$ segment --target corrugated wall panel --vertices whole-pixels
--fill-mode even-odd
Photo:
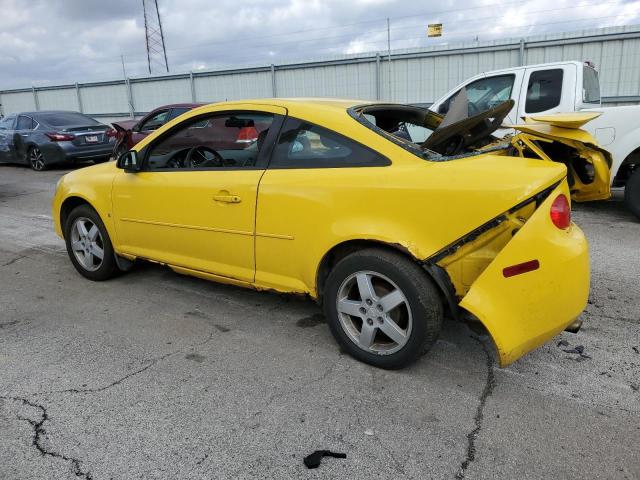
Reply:
[[[103,114],[124,113],[129,111],[127,88],[124,84],[92,86],[81,86],[80,92],[84,113],[91,114]]]
[[[39,107],[40,110],[71,110],[78,111],[79,107],[77,99],[77,93],[75,88],[66,88],[68,89],[42,90],[37,92]]]
[[[311,65],[284,65],[275,67],[276,94],[280,97],[321,96],[392,100],[402,102],[432,102],[465,79],[479,73],[518,65],[520,61],[519,39],[508,39],[495,41],[445,45],[421,49],[397,50],[392,58],[391,73],[385,55],[381,52],[378,72],[374,54],[363,54],[353,58],[345,57],[315,62]],[[628,26],[541,35],[525,38],[525,64],[575,60],[592,60],[600,72],[602,95],[608,97],[640,95],[640,25]],[[194,77],[195,101],[208,102],[273,96],[272,73],[267,70],[253,71],[245,70],[224,72],[198,72]],[[164,104],[192,101],[192,91],[189,76],[131,79],[133,107],[136,112],[145,112]],[[128,114],[130,109],[126,84],[80,84],[80,92],[84,113],[117,117]],[[79,109],[75,89],[66,87],[38,90],[39,108],[44,109]],[[0,95],[4,114],[36,109],[32,92],[3,91]],[[608,37],[630,33],[632,38]],[[599,36],[595,42],[590,37]]]
[[[258,98],[271,97],[271,74],[268,72],[256,72],[252,73],[242,73],[223,75],[195,77],[194,82],[197,102],[215,102],[227,100],[236,100],[246,98]]]
[[[34,97],[32,92],[16,92],[14,93],[2,93],[0,99],[2,103],[2,110],[5,115],[27,111],[32,111],[36,109]]]
[[[132,82],[131,85],[134,102],[135,111],[146,112],[165,104],[192,102],[190,80],[186,78],[184,79],[162,79],[154,81]]]

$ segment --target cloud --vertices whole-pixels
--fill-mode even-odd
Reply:
[[[319,59],[338,55],[371,51],[385,52],[387,47],[386,18],[391,18],[392,48],[404,48],[473,40],[477,36],[481,40],[635,23],[640,23],[640,2],[619,0],[541,0],[443,0],[439,2],[410,2],[398,0],[218,0],[159,0],[170,69],[174,72]],[[115,0],[104,1],[70,0],[61,1],[39,0],[22,1],[0,0],[3,17],[0,23],[0,88],[27,87],[33,85],[57,84],[122,78],[121,54],[129,76],[147,75],[144,26],[141,1]],[[444,36],[437,39],[426,38],[426,24],[437,22],[444,23]]]

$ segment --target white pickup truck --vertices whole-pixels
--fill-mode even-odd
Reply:
[[[504,123],[523,124],[525,117],[539,116],[551,113],[585,111],[599,112],[600,116],[588,122],[583,128],[592,134],[601,146],[610,152],[613,158],[611,169],[611,187],[625,187],[624,197],[627,207],[640,219],[640,150],[640,105],[611,107],[601,107],[598,73],[589,62],[570,61],[517,67],[482,73],[468,79],[451,90],[428,108],[443,115],[447,113],[452,101],[464,86],[468,99],[470,116],[492,108],[509,99],[514,100],[515,104]],[[503,135],[510,131],[503,129]]]

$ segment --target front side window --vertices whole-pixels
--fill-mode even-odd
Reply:
[[[172,120],[177,117],[190,110],[190,108],[186,107],[176,107],[171,110],[171,112],[166,121],[168,121]]]
[[[284,125],[270,164],[270,168],[333,168],[389,165],[389,161],[374,151],[337,133],[306,121],[288,117]]]
[[[150,131],[158,129],[168,121],[169,112],[168,110],[164,110],[153,115],[145,121],[140,127],[140,131]]]
[[[33,121],[30,117],[24,116],[18,116],[18,120],[16,128],[18,130],[31,130],[33,127]]]
[[[160,139],[158,143],[152,144],[147,157],[147,169],[168,171],[173,170],[223,168],[256,168],[259,155],[270,127],[274,120],[274,114],[258,112],[235,112],[199,117],[178,126]]]
[[[466,87],[468,102],[468,116],[470,117],[491,109],[510,99],[516,75],[508,74],[479,79],[470,83]],[[459,91],[446,100],[440,107],[438,113],[446,114]]]
[[[4,118],[0,120],[0,129],[5,130],[10,130],[13,128],[13,124],[16,117],[12,115]]]
[[[560,104],[562,89],[563,73],[563,69],[551,69],[533,72],[530,76],[527,88],[527,93],[525,107],[526,113],[534,113],[546,111],[556,107]]]

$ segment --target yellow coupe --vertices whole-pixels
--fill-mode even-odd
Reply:
[[[416,106],[315,99],[269,99],[219,103],[197,108],[169,122],[116,161],[71,172],[60,179],[52,204],[56,232],[65,239],[70,259],[77,270],[90,280],[104,280],[130,268],[136,258],[161,263],[180,273],[241,286],[309,295],[322,304],[333,335],[355,358],[383,368],[399,368],[419,358],[438,338],[444,315],[474,317],[484,324],[495,342],[502,366],[510,363],[571,325],[586,305],[589,287],[588,243],[580,229],[570,221],[570,195],[608,195],[607,156],[584,131],[558,125],[558,119],[525,125],[527,130],[504,140],[491,137],[510,109],[509,102],[469,119],[453,107],[445,118]],[[548,161],[555,152],[564,164]],[[580,186],[571,193],[569,183]]]

